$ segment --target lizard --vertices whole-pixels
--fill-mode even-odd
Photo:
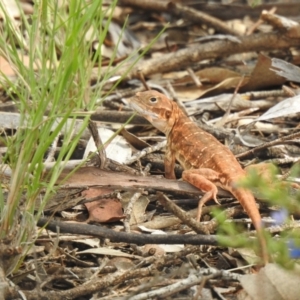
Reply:
[[[218,203],[217,196],[218,191],[217,186],[229,191],[239,202],[251,219],[257,233],[260,245],[261,256],[265,265],[268,261],[268,255],[266,241],[262,231],[262,225],[261,216],[257,207],[255,199],[253,195],[248,189],[237,187],[236,183],[242,178],[246,176],[246,173],[230,150],[209,133],[203,130],[183,112],[177,103],[167,98],[165,95],[154,90],[150,90],[142,92],[138,92],[135,96],[128,99],[129,105],[139,114],[145,118],[155,127],[166,135],[167,141],[164,163],[165,169],[165,177],[171,179],[176,179],[174,169],[176,159],[183,168],[182,179],[188,182],[205,193],[198,202],[197,221],[200,221],[203,204],[212,199]]]

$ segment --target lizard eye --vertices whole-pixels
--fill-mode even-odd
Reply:
[[[156,97],[152,97],[149,99],[151,103],[156,103],[157,102],[157,98]]]

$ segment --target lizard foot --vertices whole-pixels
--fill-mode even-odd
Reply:
[[[198,208],[196,220],[199,222],[200,222],[202,212],[202,208],[205,204],[208,201],[212,199],[219,205],[221,205],[220,204],[216,197],[217,193],[217,188],[215,188],[215,189],[205,193],[199,201],[198,204]]]

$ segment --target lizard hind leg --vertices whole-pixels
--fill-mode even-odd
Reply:
[[[199,222],[201,217],[202,212],[202,208],[206,202],[212,199],[218,204],[220,204],[217,199],[217,194],[218,190],[216,185],[213,182],[219,181],[219,173],[211,169],[205,168],[200,169],[193,169],[184,171],[182,175],[182,179],[188,182],[196,187],[205,193],[199,201],[198,206],[197,216],[196,218]]]
[[[206,192],[199,201],[198,204],[198,209],[196,219],[199,223],[201,218],[202,212],[202,208],[205,204],[208,201],[212,199],[218,204],[220,205],[220,204],[217,199],[216,196],[213,191],[208,191],[210,192]]]

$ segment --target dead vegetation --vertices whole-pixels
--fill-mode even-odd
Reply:
[[[298,1],[290,2],[263,3],[252,8],[242,0],[227,4],[215,4],[184,1],[160,1],[122,0],[117,4],[103,44],[93,36],[91,53],[97,55],[97,48],[101,45],[101,66],[95,63],[84,96],[87,104],[90,93],[98,89],[102,77],[101,93],[95,107],[86,111],[92,116],[89,126],[81,135],[76,147],[55,184],[60,187],[43,208],[43,216],[38,219],[34,237],[26,242],[34,244],[26,251],[23,263],[14,271],[8,266],[19,258],[24,249],[14,241],[14,235],[0,239],[0,278],[3,294],[2,299],[177,299],[223,299],[248,297],[252,299],[298,299],[299,273],[284,270],[275,264],[269,264],[259,271],[250,230],[251,222],[238,203],[227,191],[219,190],[218,198],[222,205],[206,205],[202,211],[202,223],[195,222],[198,199],[203,193],[186,182],[164,178],[163,154],[166,139],[142,117],[133,114],[126,100],[144,89],[155,89],[175,100],[200,126],[228,146],[244,166],[258,164],[266,182],[265,190],[279,188],[267,166],[271,163],[276,165],[280,171],[276,178],[282,185],[288,179],[288,205],[267,201],[258,198],[259,207],[269,234],[270,247],[275,260],[289,250],[275,249],[274,244],[282,231],[292,230],[297,235],[300,208],[297,177],[290,178],[290,170],[299,162],[299,114],[300,108],[299,83],[300,9]],[[10,191],[13,172],[5,158],[8,150],[5,141],[19,131],[22,117],[17,103],[2,79],[0,83],[0,127],[1,131],[0,152],[2,156],[0,174],[4,203]],[[42,178],[46,178],[53,168],[65,136],[63,128],[50,146],[44,159]],[[227,231],[222,227],[221,234],[229,237],[231,247],[221,247],[217,236],[220,220],[211,214],[217,208],[224,211],[223,218],[239,226],[237,231]],[[19,7],[12,1],[4,1],[16,26],[20,27],[20,8],[28,19],[33,12],[33,2],[22,0]],[[0,69],[3,76],[18,84],[18,74],[7,57],[0,55]],[[269,217],[283,207],[293,214],[293,223],[269,228],[276,221]],[[128,71],[137,58],[137,54],[121,65],[131,53],[139,53],[163,30],[165,30],[148,52]],[[65,126],[72,129],[74,136],[78,135],[83,122],[82,114],[75,123],[67,122]],[[95,143],[100,150],[69,176],[74,169],[95,150]],[[110,65],[119,67],[110,78],[103,76]],[[45,194],[42,190],[35,205],[37,210]],[[177,178],[181,178],[182,168],[177,164],[175,171]],[[19,214],[15,218],[20,218],[26,210],[21,204]],[[113,85],[123,75],[118,87],[111,91]],[[23,58],[26,65],[30,61],[28,52]],[[128,22],[123,32],[121,28],[128,15]],[[0,14],[5,27],[4,16]],[[84,114],[84,108],[77,113]]]

